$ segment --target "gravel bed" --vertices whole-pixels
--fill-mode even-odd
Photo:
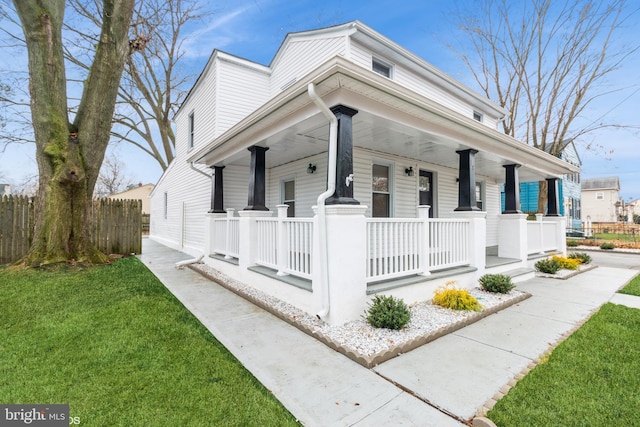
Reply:
[[[371,327],[364,319],[352,321],[342,325],[332,326],[301,310],[285,302],[235,280],[204,264],[194,264],[190,267],[217,282],[254,302],[268,309],[280,317],[298,325],[312,333],[324,335],[339,346],[365,357],[377,354],[410,342],[419,337],[429,335],[472,316],[479,314],[471,311],[460,311],[443,308],[432,304],[428,301],[421,301],[408,304],[411,314],[411,321],[406,327],[399,331]],[[483,311],[523,296],[523,292],[514,289],[506,294],[496,294],[484,291],[478,287],[468,291],[483,305]]]

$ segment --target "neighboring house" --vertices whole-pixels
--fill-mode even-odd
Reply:
[[[10,185],[8,184],[0,184],[0,197],[4,196],[8,196],[11,195]]]
[[[594,223],[609,223],[618,221],[618,210],[615,204],[620,201],[619,190],[620,192],[620,183],[618,177],[608,177],[604,178],[582,179],[582,214],[584,220],[589,220]]]
[[[581,203],[581,181],[579,172],[575,172],[570,174],[565,174],[559,182],[559,196],[560,204],[559,206],[560,214],[567,217],[567,229],[582,230]],[[520,182],[520,191],[521,211],[529,213],[534,213],[538,211],[539,182]],[[582,163],[572,140],[563,150],[558,157],[571,164],[580,167]],[[504,193],[502,196],[502,205],[504,210]]]
[[[151,210],[151,203],[150,194],[154,188],[154,184],[145,184],[139,183],[138,185],[128,189],[128,190],[119,193],[113,194],[108,196],[109,199],[132,200],[141,200],[142,204],[142,214],[150,214]]]
[[[487,272],[502,272],[527,266],[532,255],[565,250],[565,218],[558,214],[558,179],[565,174],[579,172],[578,168],[495,130],[507,112],[362,23],[357,21],[333,27],[288,34],[268,67],[215,50],[176,115],[176,155],[151,194],[151,238],[195,256],[205,254],[204,262],[221,272],[334,324],[360,318],[372,294],[383,292],[411,301],[429,299],[436,287],[454,279],[462,287],[476,286],[478,277]],[[548,180],[550,205],[547,218],[529,222],[519,209],[519,180],[529,181]],[[506,183],[506,208],[500,212],[500,185]]]

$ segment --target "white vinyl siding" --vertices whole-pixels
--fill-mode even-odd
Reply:
[[[482,111],[462,100],[457,96],[427,80],[423,77],[397,63],[394,63],[392,72],[394,81],[467,117],[473,118],[474,112],[482,115],[482,123],[495,130],[498,121],[498,117],[492,117],[486,112]],[[371,71],[372,62],[375,55],[367,48],[353,41],[350,46],[350,59],[355,63]]]
[[[339,36],[326,38],[315,38],[293,41],[286,46],[284,51],[280,55],[277,63],[273,67],[270,96],[272,97],[281,92],[283,87],[290,85],[292,81],[297,81],[316,67],[331,58],[337,55],[344,55],[346,50],[346,38],[340,34]]]

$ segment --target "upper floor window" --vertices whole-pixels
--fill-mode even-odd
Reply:
[[[388,78],[392,78],[392,66],[374,57],[373,59],[372,57],[372,70],[375,72]]]
[[[188,128],[189,126],[188,133],[188,149],[192,149],[194,146],[194,114],[193,112],[189,115],[188,120]]]
[[[473,119],[480,122],[483,122],[483,115],[481,113],[474,110],[473,113]]]
[[[597,192],[596,195],[596,200],[604,200],[604,193],[602,192]]]

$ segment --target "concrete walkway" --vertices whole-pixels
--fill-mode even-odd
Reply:
[[[533,297],[476,323],[369,370],[330,349],[318,341],[189,269],[175,270],[174,263],[191,257],[145,238],[140,259],[165,285],[260,382],[265,385],[304,426],[377,426],[381,425],[462,426],[459,421],[473,417],[476,411],[567,332],[572,330],[602,304],[610,300],[615,291],[633,277],[638,271],[601,267],[564,281],[538,278],[518,284],[518,288],[531,293]],[[634,305],[640,298],[636,297],[629,304]]]

